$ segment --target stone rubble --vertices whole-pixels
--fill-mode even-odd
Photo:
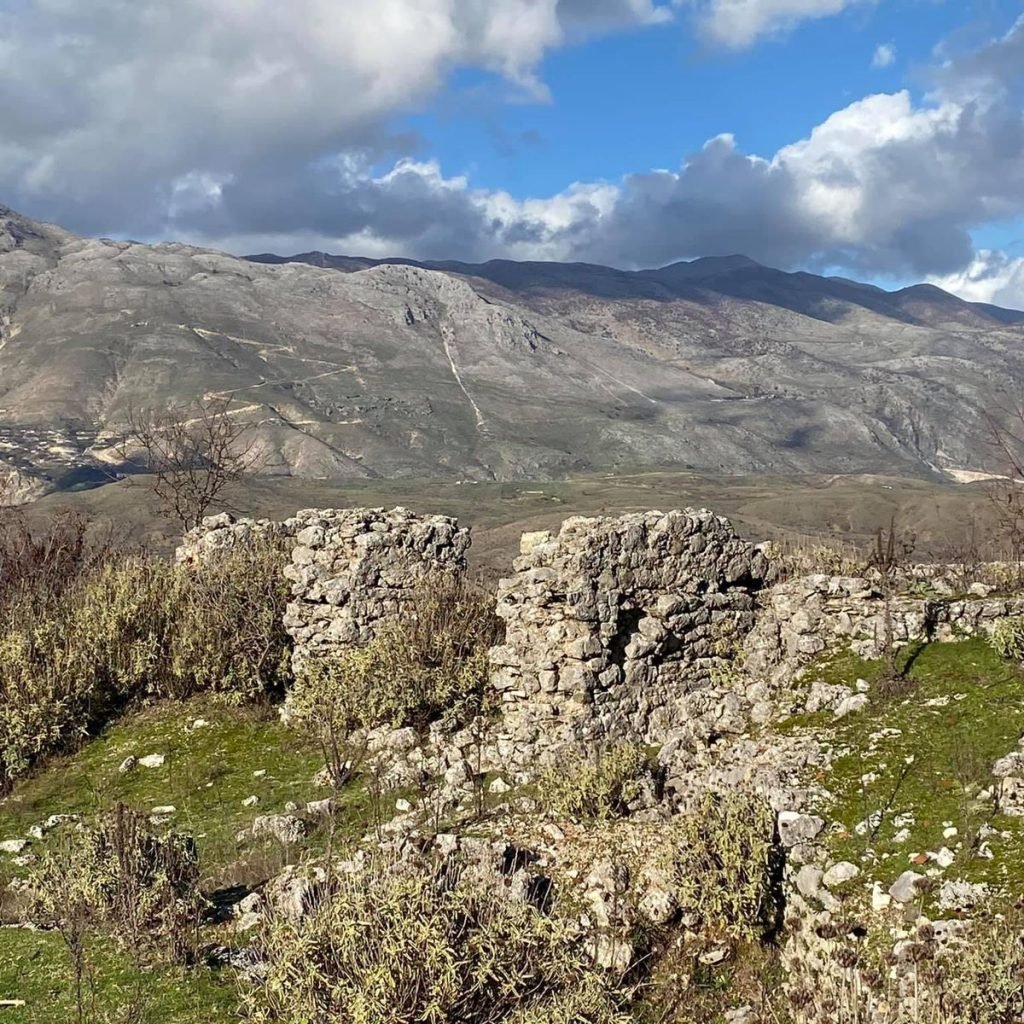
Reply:
[[[654,876],[652,851],[674,815],[690,812],[707,793],[756,793],[775,811],[792,932],[787,962],[823,966],[843,938],[834,925],[857,898],[877,916],[904,924],[917,913],[928,882],[939,910],[966,914],[986,899],[987,888],[941,874],[958,859],[959,843],[907,857],[914,867],[881,884],[865,874],[870,862],[832,861],[827,852],[828,832],[839,827],[810,811],[826,805],[831,750],[808,730],[761,733],[758,727],[796,712],[830,712],[835,719],[862,712],[872,699],[868,682],[842,687],[802,676],[805,667],[826,650],[849,648],[866,659],[882,656],[886,630],[886,601],[877,581],[866,576],[809,576],[778,581],[764,550],[741,540],[722,517],[691,509],[565,520],[558,532],[525,534],[511,575],[499,583],[497,610],[506,627],[505,641],[490,652],[500,712],[451,734],[436,724],[421,734],[410,728],[372,730],[365,738],[365,766],[396,813],[364,841],[401,857],[429,845],[445,856],[460,854],[524,899],[536,894],[539,881],[557,879],[577,896],[595,959],[613,970],[625,969],[636,951],[618,940],[636,916],[655,927],[678,916],[671,885]],[[463,573],[470,534],[446,517],[416,515],[406,510],[303,511],[285,524],[245,523],[219,517],[188,537],[181,560],[207,558],[268,529],[295,545],[285,571],[294,586],[285,624],[295,641],[296,658],[364,645],[406,608],[414,590],[430,573]],[[658,747],[659,794],[637,805],[611,859],[604,844],[586,855],[586,838],[577,826],[533,820],[536,803],[515,790],[569,747],[591,752],[617,741]],[[938,570],[917,567],[914,587],[891,597],[892,640],[901,645],[916,639],[948,641],[989,631],[1002,618],[1024,614],[1024,597],[994,597],[992,586],[951,587]],[[300,918],[323,878],[322,869],[289,867],[236,913],[246,928],[268,911]],[[1002,813],[1024,816],[1024,742],[994,764],[991,798]],[[459,820],[484,793],[500,801],[508,795],[501,835],[436,834],[438,822]],[[272,835],[286,844],[299,841],[307,823],[291,814],[258,817],[245,836]],[[961,941],[965,922],[920,919],[944,943]],[[856,834],[870,835],[881,819],[867,807]],[[311,819],[333,812],[329,798],[305,805]],[[909,840],[913,815],[892,818]],[[905,958],[906,930],[896,935],[895,956]],[[708,947],[701,955],[710,964],[729,950]],[[958,829],[942,822],[942,839],[956,840]],[[398,789],[417,792],[415,799],[395,798]],[[729,1019],[754,1020],[743,1007]]]

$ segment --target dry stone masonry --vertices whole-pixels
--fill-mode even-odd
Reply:
[[[176,552],[176,562],[188,565],[200,564],[217,558],[237,548],[243,548],[263,539],[286,541],[293,535],[293,520],[278,522],[268,520],[238,519],[228,512],[206,517],[200,525],[185,534]]]
[[[382,509],[304,510],[286,524],[296,543],[285,575],[293,582],[293,598],[286,612],[285,625],[294,640],[296,660],[319,651],[363,645],[374,639],[378,627],[402,614],[416,586],[432,572],[463,572],[470,541],[469,530],[459,527],[455,520],[444,516],[424,516],[399,508],[389,511]]]
[[[506,621],[506,643],[492,651],[493,681],[503,700],[502,756],[514,762],[548,754],[564,744],[620,739],[663,742],[673,730],[693,731],[702,737],[737,726],[743,699],[727,681],[728,656],[754,623],[755,595],[768,577],[769,566],[763,553],[737,537],[728,521],[705,511],[647,512],[612,518],[570,518],[557,533],[525,534],[512,577],[499,583],[497,612]]]
[[[763,550],[738,538],[727,520],[702,509],[565,520],[558,532],[525,534],[511,576],[499,582],[497,610],[506,623],[506,642],[491,651],[493,684],[501,699],[501,714],[485,745],[488,764],[522,769],[550,757],[568,743],[587,746],[620,740],[672,746],[692,772],[688,753],[708,748],[719,737],[741,734],[751,721],[765,722],[793,711],[791,686],[804,666],[826,652],[848,648],[867,659],[881,656],[886,626],[885,602],[877,581],[864,576],[811,575],[773,583],[773,570]],[[401,509],[304,510],[283,523],[213,516],[187,535],[178,551],[179,562],[200,562],[265,536],[293,544],[285,572],[294,587],[284,622],[294,640],[296,662],[311,653],[367,644],[383,623],[402,614],[418,584],[432,571],[463,572],[471,535],[452,518],[420,515]],[[1002,618],[1024,615],[1024,597],[996,597],[989,586],[976,582],[966,596],[945,584],[941,567],[921,566],[890,599],[893,640],[898,646],[919,639],[947,641],[989,630]],[[837,714],[856,711],[869,698],[842,687],[834,695],[812,685],[805,711],[834,706]],[[1017,785],[1015,771],[1005,788]]]
[[[850,648],[861,657],[872,659],[882,657],[886,633],[884,597],[877,581],[862,577],[845,577],[820,574],[791,579],[776,585],[762,595],[756,628],[746,638],[748,672],[782,684],[791,677],[796,669],[825,652]],[[989,631],[999,619],[1024,614],[1024,598],[988,596],[990,588],[977,583],[969,596],[960,598],[944,595],[941,580],[925,579],[917,581],[925,596],[904,592],[893,594],[890,610],[893,642],[899,646],[919,640],[945,642]]]

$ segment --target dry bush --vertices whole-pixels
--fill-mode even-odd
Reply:
[[[654,781],[654,771],[648,751],[638,744],[622,743],[606,748],[598,747],[591,753],[568,749],[540,774],[537,781],[537,795],[542,808],[556,817],[606,819],[628,813],[628,805],[640,795],[643,780]]]
[[[574,919],[543,911],[473,877],[451,865],[392,863],[376,858],[353,873],[334,877],[301,923],[273,919],[256,944],[265,968],[261,980],[245,997],[250,1019],[258,1022],[302,1021],[306,1024],[352,1021],[361,1024],[558,1024],[628,1024],[606,979],[594,965]]]
[[[776,569],[780,579],[784,579],[820,573],[841,576],[861,576],[868,568],[869,555],[863,548],[848,542],[831,540],[827,542],[800,538],[785,537],[768,543],[765,547],[765,554]]]
[[[234,548],[196,567],[173,567],[167,618],[165,664],[159,668],[148,688],[153,695],[184,699],[198,692],[220,692],[237,701],[254,700],[267,694],[280,695],[291,680],[291,640],[282,623],[291,588],[283,573],[285,554],[282,541],[254,536],[246,545]]]
[[[199,891],[199,866],[195,845],[190,836],[171,833],[160,837],[151,832],[143,815],[120,804],[93,825],[64,830],[56,849],[46,854],[29,879],[32,917],[41,925],[62,930],[93,928],[109,935],[137,958],[144,951],[182,963],[194,959],[197,929],[205,903]]]
[[[778,928],[781,909],[780,884],[782,867],[781,852],[775,840],[775,815],[764,801],[752,796],[737,794],[708,794],[697,808],[672,820],[674,859],[669,868],[676,903],[684,915],[708,932],[746,941],[758,941],[772,934]]]
[[[290,645],[279,615],[287,594],[279,552],[262,542],[199,567],[175,566],[162,560],[131,557],[109,561],[75,579],[58,600],[40,604],[34,591],[4,608],[5,628],[0,635],[0,791],[29,769],[41,755],[69,746],[112,717],[126,702],[147,697],[186,698],[200,691],[217,691],[234,700],[249,700],[281,689],[288,678]]]
[[[1024,920],[1019,909],[1001,913],[992,908],[979,913],[968,925],[965,935],[944,946],[937,941],[935,930],[927,923],[913,930],[896,955],[889,930],[867,932],[864,938],[854,939],[847,923],[840,923],[814,957],[803,956],[791,959],[787,991],[796,1024],[961,1024],[1017,1024],[1024,1019]]]
[[[61,600],[67,588],[102,564],[111,554],[112,545],[109,535],[99,535],[84,516],[72,510],[59,511],[43,523],[33,526],[21,510],[0,507],[0,611],[12,605],[28,602],[39,610]]]
[[[417,589],[406,616],[383,627],[376,639],[364,648],[310,656],[303,661],[287,701],[292,721],[308,726],[320,740],[336,784],[343,784],[357,765],[360,753],[357,732],[382,725],[423,727],[439,719],[451,727],[465,724],[489,709],[489,648],[500,638],[500,622],[493,613],[493,598],[460,579],[442,573],[429,578]]]
[[[994,625],[989,637],[989,641],[994,650],[1003,658],[1019,662],[1024,661],[1024,618],[1018,616],[1000,619]]]

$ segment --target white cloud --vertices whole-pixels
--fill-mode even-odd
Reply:
[[[38,208],[96,230],[105,230],[117,216],[139,234],[160,229],[159,210],[191,175],[220,180],[245,167],[276,167],[280,173],[339,152],[382,154],[409,149],[409,142],[390,140],[385,126],[395,114],[423,106],[457,66],[470,65],[500,74],[535,99],[544,93],[535,71],[543,56],[575,34],[659,23],[670,15],[658,0],[349,0],[177,0],[171,5],[162,0],[22,0],[12,7],[0,4],[0,193],[10,202]]]
[[[16,13],[0,14],[0,198],[80,231],[179,236],[240,251],[325,249],[358,254],[445,258],[585,259],[625,266],[648,266],[696,256],[741,253],[776,266],[840,266],[859,274],[928,275],[989,299],[1019,304],[1020,265],[991,253],[975,265],[971,229],[1024,214],[1024,121],[1019,90],[1024,64],[1024,19],[1001,39],[935,69],[934,93],[918,101],[908,91],[866,96],[835,112],[801,139],[765,155],[745,154],[732,134],[717,135],[671,170],[643,171],[616,182],[577,182],[550,196],[520,199],[449,174],[435,161],[416,157],[414,140],[389,136],[393,115],[426,102],[458,64],[489,68],[534,98],[543,92],[536,71],[545,54],[577,34],[657,24],[668,17],[666,4],[645,0],[347,0],[343,20],[336,0],[179,0],[172,15],[163,0],[92,0],[26,0]],[[822,16],[846,6],[837,0],[715,0],[701,11],[730,16],[734,40],[749,40],[802,17]]]
[[[830,115],[804,138],[765,156],[744,153],[733,135],[719,134],[675,169],[636,173],[617,183],[577,183],[552,196],[518,200],[505,193],[474,188],[468,179],[446,177],[437,162],[400,160],[388,174],[373,173],[368,158],[328,162],[283,185],[278,176],[248,169],[220,184],[212,210],[210,181],[198,179],[196,203],[180,217],[179,231],[252,252],[245,235],[276,241],[258,246],[296,251],[312,248],[434,258],[582,259],[624,266],[648,266],[696,256],[742,253],[777,267],[842,265],[853,273],[943,277],[959,273],[974,257],[970,231],[975,225],[1024,213],[1024,120],[999,66],[987,72],[975,53],[966,79],[951,66],[943,70],[952,87],[940,86],[928,102],[917,103],[907,91],[867,96]],[[977,269],[956,284],[957,290],[985,287],[987,297],[1012,302],[1013,275],[982,281]]]
[[[1024,258],[1014,258],[998,251],[980,250],[967,268],[952,274],[931,278],[931,282],[970,301],[989,303],[1024,310]]]
[[[891,43],[884,43],[878,45],[873,55],[872,62],[872,67],[878,69],[882,69],[890,67],[895,63],[897,54],[896,46]]]
[[[698,27],[710,41],[727,48],[738,49],[747,48],[763,37],[785,33],[804,21],[833,16],[856,4],[872,0],[696,0]]]

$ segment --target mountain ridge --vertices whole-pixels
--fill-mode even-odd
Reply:
[[[903,299],[926,293],[938,297],[941,302],[970,310],[1001,323],[1024,323],[1024,311],[965,300],[932,284],[920,283],[889,291],[875,285],[840,277],[824,277],[804,271],[785,271],[759,263],[741,254],[716,257],[700,257],[690,261],[678,261],[659,268],[628,270],[584,262],[526,261],[495,259],[479,263],[469,263],[455,260],[419,261],[405,257],[376,258],[330,254],[318,250],[289,256],[267,253],[244,256],[247,261],[272,265],[302,264],[351,273],[381,265],[406,265],[483,278],[501,285],[513,272],[529,273],[532,269],[537,275],[549,268],[555,281],[570,271],[589,272],[596,277],[629,279],[667,284],[675,277],[686,281],[711,280],[746,270],[796,280],[834,283],[836,288],[861,290],[887,297],[896,305]]]
[[[986,469],[989,412],[1015,399],[1024,387],[1024,312],[972,304],[927,285],[890,292],[854,282],[768,268],[742,256],[712,257],[638,272],[592,265],[495,260],[484,264],[327,256],[241,258],[183,243],[148,244],[81,237],[0,208],[0,461],[27,491],[99,482],[119,472],[113,453],[131,408],[184,406],[201,398],[222,397],[250,428],[267,474],[336,481],[390,477],[517,480],[671,465],[711,473],[876,473],[941,479]]]

